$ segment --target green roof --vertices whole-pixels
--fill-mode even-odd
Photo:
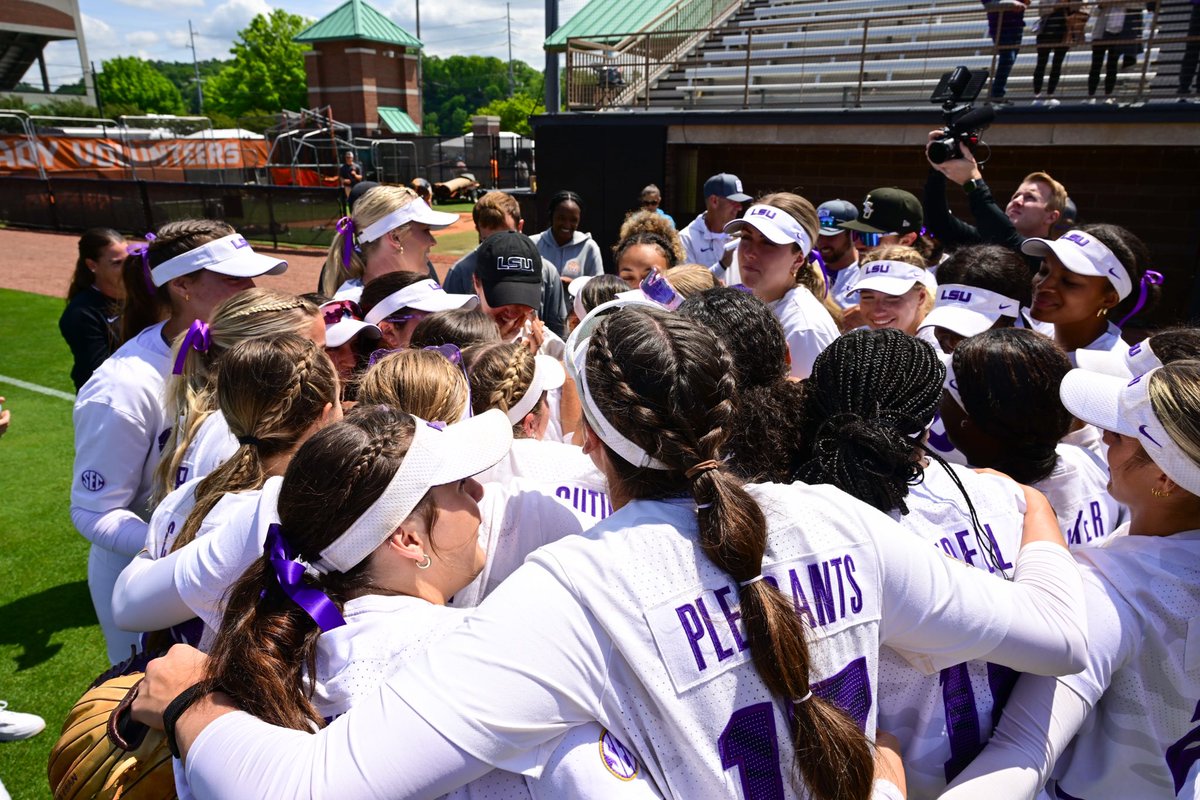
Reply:
[[[565,50],[567,38],[580,37],[595,41],[603,41],[614,38],[618,35],[636,32],[672,5],[675,0],[591,0],[582,9],[544,41],[543,47],[548,50]]]
[[[397,134],[420,134],[420,128],[410,116],[399,108],[381,106],[377,108],[379,118],[390,131]]]
[[[298,42],[310,42],[349,40],[367,40],[408,47],[419,48],[424,47],[420,41],[363,0],[349,0],[334,11],[308,27],[293,39]]]

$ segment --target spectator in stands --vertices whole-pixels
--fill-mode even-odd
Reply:
[[[826,271],[833,281],[829,291],[830,296],[838,307],[843,309],[855,303],[849,295],[859,273],[859,256],[850,231],[839,227],[840,223],[856,221],[859,212],[853,203],[840,199],[824,202],[817,208],[820,225],[816,248],[824,262]]]
[[[343,152],[343,162],[339,168],[339,177],[345,193],[348,197],[351,189],[358,183],[363,180],[362,166],[355,159],[354,151],[348,150]]]
[[[1137,31],[1140,27],[1143,2],[1128,2],[1123,4],[1111,5],[1102,4],[1097,13],[1092,31],[1092,58],[1088,78],[1088,104],[1096,103],[1095,94],[1099,84],[1101,67],[1105,67],[1104,94],[1104,104],[1116,106],[1116,100],[1111,96],[1115,89],[1117,73],[1122,58],[1135,59],[1140,46]]]
[[[1037,42],[1037,58],[1033,75],[1033,86],[1035,94],[1034,105],[1058,106],[1060,102],[1053,97],[1057,87],[1066,53],[1075,41],[1076,26],[1068,24],[1081,13],[1081,3],[1077,0],[1038,0]],[[1042,91],[1046,68],[1050,64],[1050,73],[1045,96]]]
[[[579,230],[582,217],[583,200],[576,192],[564,190],[556,193],[550,199],[549,208],[551,219],[550,228],[531,237],[543,257],[556,267],[564,283],[582,275],[596,276],[604,272],[600,248],[590,234]]]
[[[751,200],[750,196],[744,193],[741,180],[734,174],[720,173],[709,178],[704,184],[705,210],[679,233],[685,250],[685,263],[697,263],[710,268],[731,266],[734,251],[725,249],[731,237],[724,231],[727,225],[741,215],[742,204]],[[724,276],[714,269],[719,278]]]
[[[73,358],[71,377],[77,392],[96,369],[114,351],[119,338],[118,323],[125,294],[122,278],[122,269],[128,254],[124,237],[116,231],[108,228],[91,228],[83,234],[78,243],[78,257],[67,295],[67,305],[59,320],[59,329],[71,350]]]
[[[1189,40],[1186,44],[1180,67],[1178,95],[1180,101],[1186,101],[1191,90],[1193,80],[1197,78],[1197,72],[1200,65],[1200,0],[1190,0],[1190,14],[1187,32]],[[1196,88],[1200,88],[1199,81]]]
[[[505,231],[524,231],[519,202],[510,194],[494,190],[481,197],[472,210],[472,218],[481,244],[489,236]],[[563,287],[557,267],[543,257],[542,264],[541,301],[538,314],[548,328],[561,337],[565,336],[565,308]],[[446,291],[455,294],[469,294],[474,292],[473,284],[478,252],[478,248],[457,261],[447,275],[444,286]]]
[[[871,191],[864,200],[856,220],[838,223],[838,228],[851,231],[851,237],[860,255],[883,245],[903,245],[917,249],[928,262],[934,254],[934,244],[924,233],[924,216],[920,201],[909,192],[896,188],[879,188]]]
[[[1007,105],[1012,102],[1005,98],[1007,80],[1016,61],[1024,30],[1023,14],[1030,0],[980,0],[987,10],[988,35],[997,47],[996,68],[989,97],[993,105]]]
[[[660,188],[654,184],[649,184],[640,192],[640,201],[639,203],[641,210],[653,212],[663,217],[670,222],[671,226],[675,228],[675,222],[672,216],[663,211],[661,207],[662,198]]]

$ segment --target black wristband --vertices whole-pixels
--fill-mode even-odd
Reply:
[[[162,716],[164,732],[170,752],[174,758],[181,758],[175,735],[175,725],[181,715],[199,699],[211,693],[204,682],[193,685],[178,695],[165,709]]]
[[[977,179],[970,179],[964,182],[963,187],[964,190],[968,195],[986,186],[985,181],[981,178]]]

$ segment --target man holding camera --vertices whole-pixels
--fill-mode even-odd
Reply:
[[[1067,204],[1067,194],[1063,185],[1044,172],[1035,172],[1025,177],[1004,209],[999,208],[982,176],[975,158],[968,147],[961,147],[961,157],[947,159],[940,164],[930,160],[931,169],[925,188],[923,204],[926,224],[931,232],[947,247],[985,243],[1002,245],[1020,253],[1021,243],[1028,238],[1053,238],[1052,233]],[[947,179],[964,188],[976,227],[954,217],[948,210],[946,194]],[[941,139],[943,130],[930,132],[929,142]],[[1031,266],[1035,266],[1041,259],[1031,259]]]

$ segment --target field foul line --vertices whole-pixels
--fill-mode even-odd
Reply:
[[[0,384],[10,384],[19,388],[42,394],[64,400],[73,402],[77,399],[74,394],[28,382],[2,375],[0,375]]]

